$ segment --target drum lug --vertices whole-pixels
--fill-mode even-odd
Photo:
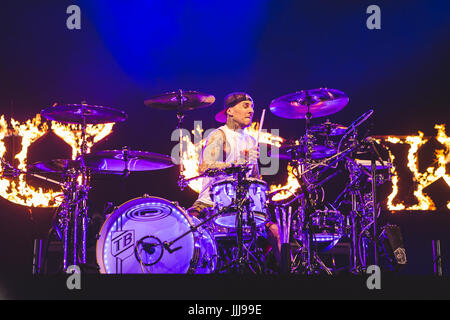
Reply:
[[[171,204],[178,207],[179,205],[180,204],[176,201],[172,201]]]
[[[145,194],[141,197],[148,198],[151,196],[149,194]]]

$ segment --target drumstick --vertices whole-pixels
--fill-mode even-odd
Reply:
[[[262,129],[265,115],[265,109],[263,109],[260,122],[258,130],[257,139],[257,150],[259,150],[259,141],[261,129]]]
[[[259,125],[257,136],[257,150],[259,153],[259,145],[260,133],[263,125],[265,114],[265,109],[263,109]],[[255,167],[258,177],[260,176],[259,167],[256,165]]]

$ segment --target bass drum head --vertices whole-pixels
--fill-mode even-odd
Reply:
[[[101,273],[116,274],[157,273],[177,273],[182,274],[188,272],[194,253],[195,246],[194,235],[190,233],[175,243],[170,249],[181,248],[171,253],[161,247],[164,241],[170,242],[191,229],[192,222],[183,209],[168,200],[156,197],[142,197],[130,200],[117,208],[103,224],[97,244],[97,261]]]

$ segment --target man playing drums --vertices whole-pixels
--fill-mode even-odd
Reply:
[[[207,138],[206,143],[201,155],[199,165],[199,173],[202,174],[209,169],[224,169],[232,167],[234,165],[249,165],[252,169],[247,173],[247,177],[259,178],[258,161],[259,154],[257,140],[243,130],[251,124],[254,113],[254,104],[252,98],[247,93],[241,92],[233,92],[226,96],[223,110],[216,115],[216,120],[225,124],[212,132]],[[188,210],[188,213],[199,218],[204,218],[206,210],[215,206],[210,194],[212,185],[219,179],[216,177],[203,177],[202,188],[198,198]],[[280,262],[280,248],[281,248],[277,223],[276,224],[268,220],[265,224],[269,242],[270,241],[276,260]]]

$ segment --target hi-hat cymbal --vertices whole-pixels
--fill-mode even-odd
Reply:
[[[306,119],[310,113],[310,118],[314,118],[321,117],[336,113],[342,109],[348,104],[349,98],[341,91],[334,89],[321,88],[319,89],[305,90],[285,95],[271,101],[270,108],[271,112],[280,117],[291,119]]]
[[[180,90],[178,91],[170,92],[156,96],[155,96],[144,101],[144,104],[149,107],[166,110],[184,111],[188,111],[196,109],[208,107],[212,105],[215,101],[215,96],[195,91],[184,91]]]
[[[120,110],[107,107],[82,104],[69,104],[67,105],[55,105],[41,111],[41,115],[48,120],[51,120],[64,123],[81,124],[99,124],[121,122],[127,120],[127,114]]]
[[[336,136],[343,135],[346,131],[349,128],[338,124],[327,121],[319,125],[313,126],[310,127],[310,132],[311,132],[318,135],[327,136]]]
[[[112,174],[116,173],[120,174],[126,170],[131,172],[140,171],[148,171],[164,169],[174,166],[174,159],[167,155],[159,154],[150,152],[130,150],[104,150],[101,151],[85,155],[84,158],[85,165],[90,168],[100,172],[107,172]]]
[[[76,160],[66,159],[51,159],[53,160],[42,161],[34,163],[28,166],[26,170],[33,171],[37,171],[49,173],[63,173],[71,169],[75,169],[76,170],[80,169],[81,165],[80,161]]]
[[[274,152],[272,147],[272,149],[269,156],[277,158],[284,160],[292,160],[299,159],[307,157],[305,153],[302,149],[303,146],[290,142],[284,144],[278,149],[278,153]],[[336,154],[336,149],[328,146],[320,145],[313,145],[313,149],[311,153],[311,159],[315,160],[322,159],[329,157]]]

